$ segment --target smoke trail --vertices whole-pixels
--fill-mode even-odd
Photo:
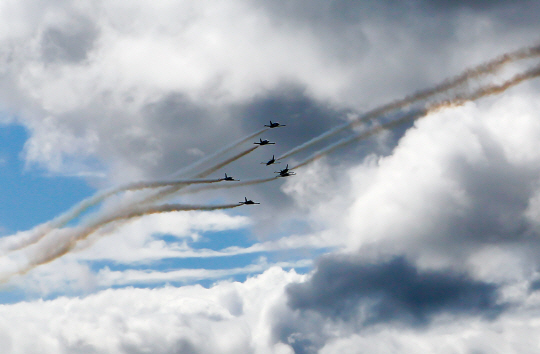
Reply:
[[[206,211],[235,208],[242,205],[240,204],[205,205],[165,204],[161,205],[140,208],[134,208],[128,211],[114,215],[104,219],[98,220],[91,224],[81,229],[67,230],[67,234],[63,235],[63,239],[60,243],[57,239],[46,240],[50,243],[38,249],[39,253],[34,258],[30,260],[26,266],[18,270],[12,274],[6,275],[0,281],[6,281],[12,276],[17,274],[22,275],[40,265],[48,263],[70,252],[75,246],[77,242],[85,239],[90,235],[105,225],[118,221],[125,220],[152,214],[196,210]]]
[[[233,143],[214,153],[176,172],[169,176],[168,178],[174,178],[182,175],[209,161],[225,154],[244,143],[268,130],[270,128],[264,128],[262,129],[234,142]]]
[[[17,237],[16,240],[10,240],[11,244],[3,248],[3,252],[15,251],[34,244],[44,237],[52,231],[66,225],[70,221],[77,217],[86,210],[114,194],[124,191],[151,188],[168,187],[168,188],[142,200],[136,205],[143,205],[158,201],[164,198],[188,185],[198,183],[214,183],[220,181],[219,179],[201,180],[203,179],[194,179],[192,180],[164,181],[146,182],[139,182],[115,188],[96,195],[81,202],[62,215],[47,223],[34,232],[31,236],[24,239]],[[224,166],[244,156],[258,148],[260,146],[254,146],[218,164],[213,166],[198,174],[195,178],[202,178]],[[243,142],[253,137],[251,136],[242,139]]]
[[[427,108],[426,110],[419,110],[410,113],[400,118],[385,124],[378,126],[367,131],[347,138],[342,139],[335,143],[325,148],[318,151],[303,161],[289,169],[292,170],[299,168],[317,160],[322,157],[331,153],[337,149],[345,146],[351,143],[368,138],[384,130],[390,129],[410,121],[412,121],[425,116],[428,112]]]
[[[91,207],[96,205],[112,195],[123,191],[170,186],[168,190],[160,192],[154,197],[150,197],[149,202],[161,199],[167,195],[181,189],[183,186],[195,183],[211,183],[218,182],[219,178],[214,180],[191,180],[179,181],[170,183],[166,182],[140,182],[114,188],[97,194],[77,204],[66,212],[52,220],[36,228],[29,236],[23,237],[17,236],[16,240],[4,238],[2,249],[3,253],[17,250],[35,243],[45,236],[53,230],[64,226],[69,222],[76,218]],[[173,174],[171,177],[179,175],[200,165],[214,158],[216,158],[232,150],[247,141],[269,129],[270,128],[264,128],[236,141],[222,149]],[[198,174],[195,178],[202,178],[256,149],[258,146],[257,146],[241,153],[225,161]]]
[[[437,94],[442,93],[465,83],[469,80],[487,74],[492,73],[499,69],[504,65],[511,62],[534,57],[540,55],[540,46],[534,46],[521,49],[514,52],[505,54],[493,60],[470,69],[455,77],[444,81],[440,84],[428,89],[418,92],[399,100],[390,103],[374,109],[351,121],[336,127],[294,148],[275,159],[282,160],[306,149],[349,128],[353,127],[371,119],[378,117],[393,110],[404,107],[415,102],[426,99]]]
[[[96,205],[112,195],[125,191],[132,191],[150,188],[155,188],[167,186],[180,186],[203,183],[205,184],[219,182],[221,179],[211,179],[207,180],[199,179],[191,180],[164,181],[144,182],[140,182],[129,184],[111,189],[95,195],[80,202],[56,218],[37,227],[25,237],[18,236],[13,238],[3,238],[2,241],[1,251],[4,253],[17,250],[28,246],[37,242],[51,231],[62,227],[79,216],[85,211],[91,207]]]
[[[519,84],[524,81],[540,76],[540,65],[528,70],[523,73],[515,75],[514,77],[500,85],[489,85],[479,89],[474,93],[467,95],[462,95],[450,100],[445,100],[441,102],[429,105],[428,108],[432,112],[442,108],[462,105],[468,101],[475,100],[487,96],[501,93],[510,88]]]
[[[117,189],[113,192],[117,193],[123,191],[134,191],[144,189],[158,188],[166,186],[179,186],[195,184],[207,184],[219,182],[222,180],[220,179],[210,179],[206,180],[200,179],[194,179],[192,180],[163,181],[139,182],[127,185]]]
[[[248,154],[258,148],[261,145],[256,145],[224,161],[205,170],[195,175],[195,178],[201,178],[205,177],[223,167],[231,163]]]
[[[203,191],[211,190],[224,189],[237,188],[237,187],[253,185],[269,182],[275,180],[279,179],[279,176],[271,176],[273,177],[257,179],[249,180],[238,182],[226,184],[222,184],[210,186],[204,186],[188,189],[180,193],[183,195],[191,194]]]
[[[252,147],[237,154],[226,160],[203,171],[196,175],[195,178],[202,178],[231,163],[248,154],[253,151],[259,147],[259,145],[255,145],[257,146]],[[172,186],[145,199],[138,203],[142,204],[146,204],[161,200],[162,199],[175,193],[185,186]]]
[[[535,78],[540,76],[540,66],[537,66],[513,77],[500,85],[490,85],[481,88],[470,94],[461,96],[448,100],[430,105],[426,109],[410,113],[400,118],[385,124],[375,127],[370,130],[341,140],[315,153],[311,156],[289,170],[296,169],[312,162],[346,145],[356,141],[365,139],[382,131],[393,128],[397,126],[413,120],[417,120],[437,111],[443,108],[459,106],[467,102],[476,100],[484,97],[501,93],[512,87],[517,85],[526,80]]]

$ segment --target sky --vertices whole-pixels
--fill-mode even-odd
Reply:
[[[540,45],[537,1],[380,1],[316,0],[212,1],[178,0],[138,1],[4,0],[0,4],[0,344],[4,353],[534,353],[540,352],[540,264],[538,260],[540,221]],[[295,174],[281,179],[276,172],[288,167]],[[263,126],[271,121],[286,125],[273,129]],[[226,174],[241,181],[219,181]],[[244,197],[260,204],[241,205]],[[274,145],[252,144],[266,138]],[[274,156],[279,164],[265,165]]]

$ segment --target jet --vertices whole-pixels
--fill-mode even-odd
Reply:
[[[296,175],[296,173],[294,172],[279,172],[279,177],[286,177]]]
[[[291,176],[297,174],[294,172],[290,172],[287,164],[285,169],[283,169],[279,171],[273,172],[275,173],[279,173],[280,176],[278,177],[286,177]]]
[[[254,144],[257,144],[262,146],[263,145],[271,144],[275,144],[275,142],[270,142],[270,141],[265,139],[265,140],[260,139],[260,142],[254,142]]]
[[[239,204],[247,205],[260,204],[260,203],[253,202],[252,200],[247,200],[247,197],[245,197],[245,201],[239,202]]]
[[[228,175],[225,172],[225,177],[223,178],[218,179],[221,181],[240,181],[238,180],[237,180],[230,176],[226,176]]]
[[[269,125],[264,125],[265,127],[274,128],[278,127],[287,126],[282,124],[281,124],[277,122],[274,122],[274,124],[271,120]]]
[[[267,166],[273,164],[280,163],[280,162],[275,160],[275,156],[273,155],[272,159],[267,162],[261,162],[261,164],[266,164]]]

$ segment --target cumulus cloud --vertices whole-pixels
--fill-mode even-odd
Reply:
[[[118,290],[111,289],[83,298],[72,298],[62,297],[49,301],[24,302],[2,306],[1,335],[0,340],[6,352],[31,352],[37,348],[44,351],[77,352],[97,352],[138,353],[142,352],[181,353],[237,353],[260,352],[292,353],[287,345],[273,343],[268,329],[275,316],[283,307],[282,300],[284,285],[302,277],[292,272],[285,272],[278,268],[272,268],[260,276],[248,279],[245,283],[222,282],[207,290],[199,285],[178,288],[169,286],[157,289],[139,289],[129,288]],[[34,334],[30,342],[24,334],[30,325]]]

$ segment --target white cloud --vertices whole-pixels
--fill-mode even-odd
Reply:
[[[191,282],[203,280],[211,280],[229,278],[238,275],[255,274],[260,273],[272,267],[289,268],[300,268],[312,266],[312,261],[307,259],[294,262],[280,262],[269,264],[265,258],[261,257],[258,262],[244,267],[227,269],[184,269],[169,271],[140,271],[136,270],[116,271],[112,271],[108,268],[101,269],[96,276],[96,281],[99,287],[105,287],[144,284],[151,284],[169,282]]]
[[[143,351],[159,352],[242,353],[250,352],[263,353],[271,352],[292,353],[283,343],[274,348],[274,342],[271,335],[272,321],[283,309],[283,287],[302,278],[293,272],[285,272],[278,268],[271,268],[261,275],[249,279],[244,283],[221,282],[208,290],[197,285],[178,288],[140,289],[129,288],[117,290],[110,289],[84,298],[67,298],[63,297],[48,301],[21,302],[17,304],[0,306],[0,322],[2,346],[7,353],[32,353],[37,347],[41,351],[69,352],[132,353]],[[30,328],[33,334],[30,339],[25,334]]]
[[[536,338],[540,329],[535,315],[538,304],[527,309],[532,312],[527,313],[522,310],[502,317],[492,322],[483,320],[459,320],[442,318],[428,330],[416,330],[399,327],[395,328],[375,328],[367,331],[363,334],[354,334],[329,341],[319,353],[353,352],[364,353],[390,353],[394,352],[405,353],[415,353],[419,351],[426,353],[485,352],[526,353],[533,353],[538,350],[539,344]],[[500,335],[502,330],[505,335]]]
[[[164,258],[181,256],[185,252],[192,251],[192,247],[186,241],[199,241],[202,233],[241,229],[250,225],[250,220],[244,216],[232,216],[222,212],[207,212],[190,211],[178,213],[166,213],[147,216],[133,221],[111,230],[106,230],[90,237],[87,242],[82,242],[78,249],[86,249],[76,256],[81,259],[108,259],[120,262],[132,262],[154,260]],[[179,243],[168,244],[156,237],[161,235],[169,235],[179,239]]]

